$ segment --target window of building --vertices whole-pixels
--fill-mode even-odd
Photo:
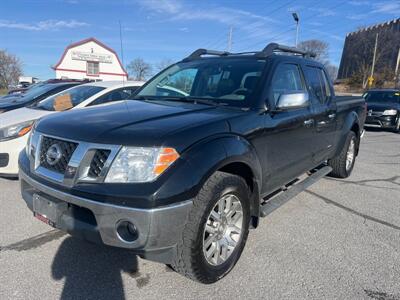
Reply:
[[[87,75],[93,75],[98,76],[99,74],[99,62],[87,62]]]

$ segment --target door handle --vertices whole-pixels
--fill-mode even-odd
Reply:
[[[314,122],[314,120],[312,119],[307,119],[309,120],[305,120],[304,123],[305,126],[309,126],[313,124]]]
[[[334,119],[336,115],[335,113],[331,113],[333,114],[329,114],[328,117],[330,119]]]

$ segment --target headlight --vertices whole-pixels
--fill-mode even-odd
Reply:
[[[385,110],[383,113],[383,115],[389,116],[391,115],[395,115],[397,114],[397,110],[393,109],[389,109],[391,110]]]
[[[123,147],[118,154],[112,164],[105,180],[105,182],[121,183],[140,182],[147,182],[152,181],[160,175],[179,158],[179,155],[174,148],[163,148],[153,147],[149,148],[145,147]]]
[[[31,131],[32,126],[34,122],[35,121],[27,121],[29,122],[25,122],[17,124],[2,128],[0,128],[0,141],[3,141],[12,139],[17,138],[23,136]]]

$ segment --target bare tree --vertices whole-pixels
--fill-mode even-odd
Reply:
[[[312,39],[313,40],[309,40],[303,41],[298,44],[298,48],[303,50],[305,51],[314,52],[316,55],[315,59],[320,62],[324,64],[326,64],[328,60],[328,51],[329,47],[328,43],[325,42],[320,40]]]
[[[128,64],[127,68],[130,74],[133,78],[135,80],[145,81],[151,74],[152,72],[152,66],[141,58],[136,58]]]
[[[171,59],[167,58],[162,60],[156,64],[155,65],[156,71],[160,72],[161,71],[165,69],[171,65],[175,63],[175,61]]]
[[[22,65],[20,60],[14,55],[9,53],[5,50],[0,50],[0,88],[7,88],[18,83],[19,78],[22,74]]]
[[[303,41],[298,44],[298,48],[299,48],[306,51],[315,53],[316,56],[315,59],[316,60],[324,65],[328,74],[333,81],[337,78],[338,71],[338,67],[330,63],[329,59],[329,55],[328,53],[329,47],[328,43],[325,42],[320,40],[314,39],[310,40]]]

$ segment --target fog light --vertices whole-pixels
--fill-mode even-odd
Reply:
[[[137,229],[136,226],[132,223],[128,221],[119,221],[117,224],[117,228],[116,228],[118,236],[122,241],[131,243],[137,239],[139,234]]]

